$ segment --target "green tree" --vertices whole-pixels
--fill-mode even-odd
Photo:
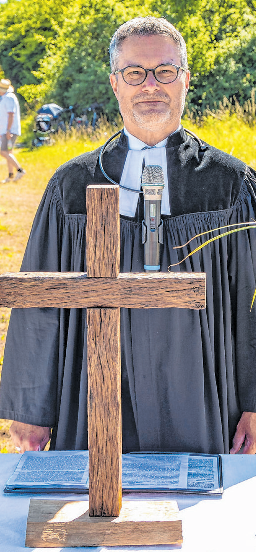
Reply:
[[[7,0],[6,4],[0,4],[0,49],[1,63],[6,77],[10,78],[15,88],[18,89],[24,85],[28,87],[39,82],[33,72],[38,69],[40,61],[43,59],[51,44],[55,41],[64,22],[69,5],[68,0],[38,0],[35,3],[28,0]],[[26,96],[21,95],[21,99],[27,99]]]
[[[6,4],[0,4],[0,48],[1,62],[5,75],[10,78],[28,104],[32,105],[48,101],[54,101],[64,106],[75,103],[85,107],[97,102],[104,105],[105,112],[112,117],[117,113],[117,104],[109,85],[109,70],[108,49],[110,38],[117,27],[124,22],[139,15],[164,16],[180,30],[187,43],[189,64],[192,76],[190,92],[188,97],[189,107],[202,112],[209,106],[212,110],[224,96],[231,98],[235,95],[242,104],[250,97],[252,88],[256,87],[255,43],[256,37],[256,13],[254,8],[255,0],[172,0],[162,0],[161,4],[156,0],[38,0],[35,4],[28,0],[8,0]]]

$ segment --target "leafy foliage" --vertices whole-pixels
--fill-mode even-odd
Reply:
[[[164,16],[180,30],[187,42],[189,63],[192,75],[188,107],[198,112],[216,108],[224,96],[230,99],[234,97],[242,104],[251,97],[251,90],[256,87],[256,19],[255,0],[163,0],[160,5],[158,0],[60,0],[37,0],[36,4],[28,0],[7,0],[7,4],[0,4],[0,46],[1,64],[6,77],[11,79],[14,85],[27,103],[33,107],[42,102],[53,101],[63,106],[78,103],[85,107],[95,103],[103,104],[106,114],[113,118],[117,112],[117,104],[109,85],[109,72],[108,49],[110,38],[118,26],[133,17],[150,15]]]

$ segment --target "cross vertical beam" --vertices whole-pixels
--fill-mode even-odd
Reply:
[[[87,313],[88,338],[87,358],[88,380],[88,431],[89,453],[89,516],[119,516],[122,503],[121,459],[122,455],[121,396],[121,365],[120,342],[120,308],[88,308]],[[86,257],[87,267],[87,276],[94,278],[118,278],[120,263],[120,228],[119,205],[119,186],[108,186],[88,186],[87,191],[87,253]]]

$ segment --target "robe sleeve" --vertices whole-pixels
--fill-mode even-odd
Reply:
[[[12,309],[5,350],[0,397],[0,417],[34,425],[54,427],[57,422],[58,366],[59,348],[60,318],[61,310],[56,308]],[[32,228],[22,264],[21,271],[85,271],[85,245],[83,248],[85,229],[85,215],[64,215],[61,198],[56,174],[48,185],[38,209]]]
[[[245,411],[256,412],[256,302],[251,309],[252,300],[256,286],[256,228],[252,228],[248,230],[242,230],[231,235],[230,240],[230,268],[229,272],[230,282],[230,288],[232,311],[232,328],[234,359],[235,379],[237,383],[237,394],[241,412]],[[236,207],[236,219],[238,223],[251,222],[256,219],[256,174],[253,170],[249,169],[245,175],[244,186]]]

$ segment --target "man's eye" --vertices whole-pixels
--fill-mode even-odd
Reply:
[[[136,77],[139,76],[143,74],[143,71],[136,69],[132,69],[134,70],[129,70],[126,74],[130,77],[134,77],[132,76]]]
[[[159,76],[162,75],[167,76],[171,75],[176,74],[176,70],[173,68],[164,68],[162,69],[157,71],[157,73]]]

